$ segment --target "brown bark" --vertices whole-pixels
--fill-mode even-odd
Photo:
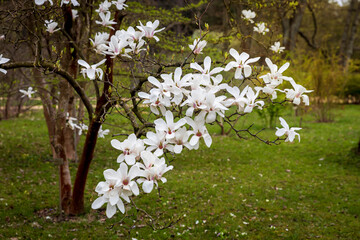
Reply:
[[[354,50],[354,44],[359,24],[360,20],[360,4],[358,0],[351,0],[348,11],[344,28],[344,31],[341,40],[339,53],[340,55],[340,63],[343,67],[346,70],[348,66],[348,62],[352,55]]]
[[[305,9],[307,5],[307,0],[298,0],[298,5],[290,17],[286,16],[282,16],[282,20],[281,18],[283,31],[284,41],[284,45],[287,50],[292,50],[295,48],[296,44],[296,40],[301,24]]]
[[[101,121],[111,106],[110,97],[111,99],[111,92],[108,91],[113,82],[113,59],[107,54],[105,63],[106,69],[104,76],[104,85],[102,94],[97,102],[95,113],[95,117],[91,120],[85,142],[82,154],[76,176],[73,189],[73,195],[71,209],[71,214],[77,215],[84,212],[84,194],[88,172],[93,156],[94,151],[96,145],[98,132],[102,123]],[[115,28],[115,29],[110,31],[110,37],[115,34],[116,29],[118,29],[124,16],[119,14],[118,10],[114,16],[118,23]]]

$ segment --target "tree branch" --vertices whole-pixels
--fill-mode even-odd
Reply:
[[[52,72],[64,78],[73,88],[77,93],[83,102],[88,112],[89,118],[90,119],[92,119],[93,111],[94,111],[89,99],[82,88],[70,74],[64,70],[59,68],[55,65],[53,63],[47,62],[34,63],[33,61],[27,61],[25,62],[13,62],[1,65],[1,68],[6,69],[27,68],[42,68],[47,69]]]

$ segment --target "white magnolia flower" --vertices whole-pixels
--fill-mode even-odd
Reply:
[[[252,68],[249,64],[257,61],[261,58],[260,57],[252,58],[249,59],[250,55],[245,52],[242,52],[239,56],[239,54],[235,49],[231,48],[229,52],[231,56],[233,56],[234,57],[236,61],[232,61],[227,64],[224,71],[228,71],[233,68],[236,68],[235,75],[235,79],[243,79],[243,74],[245,78],[250,76],[252,72]],[[244,74],[243,73],[244,70]]]
[[[108,42],[109,37],[109,33],[103,32],[102,33],[98,32],[99,33],[96,33],[94,40],[90,39],[90,40],[92,44],[95,49],[96,53],[102,54],[103,51],[106,51],[107,48],[106,45]]]
[[[155,20],[154,22],[149,21],[144,25],[139,21],[140,22],[140,26],[137,26],[138,29],[144,32],[145,36],[146,37],[150,39],[153,38],[157,41],[159,41],[159,38],[153,34],[164,30],[166,28],[160,28],[162,29],[155,30],[159,25],[159,20]]]
[[[205,123],[204,114],[201,113],[197,116],[196,116],[194,120],[186,116],[186,120],[189,125],[193,128],[190,132],[189,130],[190,135],[192,135],[190,142],[189,141],[190,145],[194,147],[194,149],[198,149],[199,143],[200,138],[203,138],[207,147],[210,147],[212,143],[212,139],[206,128]]]
[[[192,51],[194,54],[199,55],[197,54],[202,54],[202,50],[203,50],[207,43],[208,42],[204,40],[200,41],[200,38],[196,39],[195,38],[193,45],[189,45],[189,47]]]
[[[185,88],[191,85],[190,80],[192,76],[192,74],[186,74],[185,76],[181,77],[182,73],[181,67],[177,67],[179,68],[176,68],[174,74],[170,73],[171,74],[162,74],[161,77],[164,80],[163,85],[165,90],[170,92],[173,94],[173,98],[170,100],[173,102],[177,105],[179,105],[183,98],[183,93],[187,94],[188,92],[189,91]]]
[[[98,132],[98,137],[101,138],[105,138],[105,135],[109,135],[107,134],[111,131],[109,129],[103,130],[101,125],[100,128]]]
[[[62,6],[64,4],[69,4],[70,3],[74,5],[75,6],[80,6],[79,2],[76,0],[61,0],[61,2],[60,6]]]
[[[205,97],[205,104],[206,108],[203,111],[207,114],[206,117],[206,123],[211,123],[215,121],[216,119],[216,114],[221,115],[219,116],[224,117],[225,110],[229,110],[222,104],[224,104],[223,101],[225,100],[226,96],[220,96],[216,97],[214,93],[210,92],[208,92]]]
[[[254,23],[253,18],[257,17],[256,16],[256,13],[250,10],[244,10],[242,11],[242,15],[241,17],[246,20],[251,21],[249,22]]]
[[[167,180],[163,176],[166,172],[173,169],[173,166],[167,166],[167,165],[164,158],[159,159],[157,156],[152,153],[148,151],[143,151],[141,154],[141,160],[142,158],[144,164],[138,162],[138,166],[144,171],[143,176],[146,178],[141,178],[136,181],[139,183],[143,183],[142,188],[145,193],[149,193],[153,190],[154,184],[158,187],[158,180],[162,181],[164,184]]]
[[[3,57],[3,54],[0,54],[0,65],[1,65],[10,61],[10,59],[6,58]],[[0,72],[4,73],[5,74],[8,72],[4,69],[0,68]]]
[[[268,33],[269,31],[269,30],[266,26],[264,22],[259,22],[261,23],[256,23],[256,26],[254,26],[254,31],[255,31],[261,34],[265,35],[267,31]]]
[[[298,84],[297,85],[294,81],[290,81],[294,89],[286,89],[284,90],[286,94],[286,98],[294,102],[292,103],[298,105],[301,103],[301,99],[302,97],[304,104],[305,102],[305,106],[308,106],[309,104],[309,97],[303,93],[309,93],[314,91],[312,90],[307,90],[302,86]]]
[[[206,109],[207,105],[206,107],[205,100],[206,92],[204,89],[200,88],[199,89],[193,90],[191,92],[187,97],[187,99],[183,102],[181,106],[187,105],[188,107],[187,111],[186,112],[186,116],[192,117],[194,110],[201,109],[199,110],[203,110]]]
[[[274,45],[271,46],[270,49],[271,50],[275,52],[275,53],[279,53],[284,51],[283,50],[285,49],[285,47],[281,47],[280,44],[280,42],[275,42]]]
[[[121,10],[126,9],[124,8],[129,6],[125,4],[126,0],[118,0],[116,1],[112,1],[113,4],[116,5],[116,6],[118,10]]]
[[[108,12],[110,7],[111,7],[112,3],[107,1],[108,0],[105,0],[105,1],[99,4],[99,9],[96,10],[96,12],[100,13],[104,13]]]
[[[121,54],[124,55],[125,53],[125,47],[129,44],[126,40],[122,38],[120,39],[116,36],[111,36],[110,43],[109,41],[109,46],[105,45],[106,50],[102,52],[107,55],[111,55],[111,58],[115,58],[117,56]]]
[[[252,112],[252,111],[254,107],[258,107],[258,109],[262,109],[263,105],[264,107],[264,102],[262,101],[256,101],[256,99],[259,94],[259,89],[255,94],[251,87],[249,87],[247,92],[246,94],[247,100],[246,105],[247,105],[244,110],[244,113],[248,113]]]
[[[294,131],[300,130],[303,128],[299,128],[295,127],[289,128],[289,126],[285,120],[281,117],[279,117],[279,119],[283,128],[280,129],[277,127],[276,126],[277,130],[275,134],[276,136],[280,137],[284,135],[288,136],[287,137],[285,140],[285,142],[289,142],[287,141],[293,142],[295,138],[296,134],[298,137],[300,143],[300,135]]]
[[[103,74],[103,73],[102,69],[99,68],[97,68],[107,60],[105,58],[98,63],[90,66],[88,63],[83,60],[78,60],[78,64],[84,67],[81,71],[84,77],[87,76],[90,80],[94,80],[97,76],[101,81]]]
[[[77,118],[71,117],[70,116],[68,112],[66,115],[66,117],[67,123],[72,130],[74,130],[77,126],[77,124],[75,123],[77,120]]]
[[[112,20],[110,20],[111,17],[111,13],[110,12],[106,12],[104,15],[104,12],[100,12],[99,15],[102,21],[97,21],[97,20],[95,21],[96,23],[114,30],[115,29],[111,26],[110,25],[116,24],[116,22]]]
[[[243,112],[248,101],[248,99],[244,97],[248,91],[249,86],[247,85],[240,93],[240,90],[237,86],[231,87],[226,88],[226,89],[233,97],[234,98],[227,99],[224,104],[224,105],[228,107],[232,105],[236,105],[238,107],[238,111],[241,112]]]
[[[51,0],[35,0],[35,4],[40,6],[44,4],[45,2],[49,2],[52,6],[53,5],[53,1]]]
[[[134,40],[134,42],[131,42],[127,45],[129,45],[130,49],[125,49],[125,55],[128,56],[127,53],[131,52],[136,55],[137,54],[138,54],[142,51],[146,51],[146,49],[145,48],[141,48],[145,45],[146,42],[145,41],[141,39],[137,44]]]
[[[71,10],[72,12],[72,18],[75,19],[78,17],[78,10],[71,9],[73,10]]]
[[[31,95],[37,92],[34,90],[34,92],[32,87],[28,87],[28,88],[29,89],[25,90],[20,89],[19,92],[20,92],[24,95],[20,96],[23,97],[27,96],[29,99],[33,96]]]
[[[127,40],[130,41],[136,42],[140,41],[145,34],[143,31],[136,31],[133,27],[129,26],[127,30],[118,30],[115,35],[119,37],[121,36],[118,36],[119,33],[127,35]]]
[[[192,63],[190,64],[190,68],[197,70],[200,72],[201,72],[202,80],[201,84],[205,85],[209,85],[211,84],[210,80],[213,76],[213,75],[218,73],[224,70],[225,69],[221,67],[217,67],[211,70],[211,59],[208,55],[204,60],[204,68],[203,68],[197,63]],[[195,74],[192,76],[196,77],[197,75]]]
[[[163,155],[165,149],[172,152],[174,147],[170,144],[166,138],[166,133],[162,131],[161,132],[157,131],[156,133],[152,132],[147,132],[146,136],[147,138],[143,140],[145,144],[149,145],[149,147],[145,150],[150,151],[154,151],[155,156],[159,156]]]
[[[60,28],[54,29],[57,27],[58,23],[53,21],[54,20],[47,21],[49,20],[45,20],[45,24],[43,25],[45,25],[47,29],[45,30],[47,31],[51,34],[59,30],[60,30]]]
[[[188,141],[190,134],[184,126],[176,131],[174,138],[170,139],[170,142],[174,144],[173,151],[174,153],[178,154],[182,152],[184,146],[190,150],[193,149],[193,148]]]
[[[282,74],[290,65],[290,63],[286,63],[278,69],[278,67],[277,65],[272,63],[272,61],[268,58],[266,58],[265,61],[267,64],[271,72],[265,75],[259,77],[262,78],[266,84],[272,84],[279,85],[284,81],[282,80],[292,81],[292,78],[290,77],[283,76]]]
[[[166,109],[166,107],[170,107],[171,105],[170,98],[166,96],[159,94],[157,90],[155,89],[151,89],[150,92],[150,94],[143,92],[139,92],[138,95],[141,98],[145,99],[144,104],[150,104],[150,109],[155,115],[159,115],[159,111],[158,108],[159,108],[162,115],[165,115]]]
[[[76,124],[75,127],[76,128],[80,131],[78,132],[79,136],[83,134],[82,133],[83,131],[87,131],[88,130],[88,126],[87,125],[83,123],[78,123],[80,124]]]
[[[163,132],[167,133],[166,134],[166,139],[170,139],[174,137],[175,135],[176,130],[178,129],[185,124],[186,124],[186,120],[184,118],[178,119],[180,120],[175,123],[174,121],[174,117],[172,112],[170,111],[166,111],[165,116],[166,121],[163,120],[165,119],[160,118],[155,120],[154,122],[156,131]]]
[[[123,198],[126,202],[130,202],[130,196],[139,194],[139,189],[137,183],[133,179],[139,176],[144,176],[144,173],[136,166],[132,166],[128,173],[128,167],[125,163],[121,163],[119,168],[117,171],[110,169],[104,171],[105,182],[100,182],[97,186],[95,191],[101,196],[95,200],[92,205],[92,209],[97,209],[101,207],[104,203],[108,203],[107,204],[106,214],[109,219],[116,213],[116,207],[123,213],[125,213],[125,208],[124,204],[122,200]]]
[[[143,140],[137,138],[135,134],[131,134],[128,138],[121,142],[115,139],[111,140],[111,145],[115,148],[123,152],[118,156],[117,161],[119,163],[123,162],[125,159],[125,161],[128,165],[132,165],[135,164],[136,160],[140,160],[140,153],[145,150],[145,148]]]

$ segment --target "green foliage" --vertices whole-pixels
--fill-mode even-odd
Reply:
[[[58,200],[58,184],[57,167],[52,161],[48,143],[46,127],[41,112],[35,112],[14,120],[0,122],[0,177],[2,181],[0,208],[1,229],[0,238],[37,239],[129,239],[133,238],[142,239],[299,239],[358,239],[360,231],[358,220],[360,214],[358,193],[360,178],[360,158],[349,154],[357,143],[360,133],[360,129],[354,127],[360,125],[360,106],[353,105],[337,108],[335,122],[323,124],[314,122],[314,115],[305,115],[303,125],[301,143],[267,146],[254,139],[243,141],[231,135],[226,137],[213,135],[214,145],[209,149],[203,146],[197,151],[187,151],[172,163],[174,170],[167,175],[168,183],[161,184],[160,199],[156,191],[134,199],[135,203],[154,217],[158,226],[166,226],[173,222],[170,228],[154,231],[147,225],[151,222],[140,212],[135,217],[136,211],[133,206],[125,219],[120,213],[107,220],[104,213],[105,208],[96,211],[90,209],[91,202],[97,197],[94,188],[98,182],[103,180],[103,169],[119,167],[116,161],[118,151],[109,147],[109,137],[98,140],[98,144],[85,191],[85,203],[88,214],[62,221],[57,210]],[[253,112],[238,123],[247,126],[255,121],[254,130],[261,129],[262,123]],[[288,109],[282,115],[287,119],[290,126],[298,125],[299,118],[291,118],[292,112]],[[121,119],[116,115],[110,115],[119,127],[123,125]],[[268,137],[274,137],[274,130],[265,131],[261,134]],[[105,126],[114,134],[122,132],[118,128]],[[76,168],[76,164],[71,162],[70,169],[74,178]],[[212,132],[219,132],[218,126],[214,125],[208,130]]]

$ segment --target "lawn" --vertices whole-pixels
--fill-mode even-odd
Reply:
[[[209,150],[203,145],[198,151],[186,151],[170,163],[175,167],[167,175],[168,183],[160,185],[160,190],[134,198],[134,203],[143,210],[137,212],[134,206],[128,208],[125,216],[118,212],[112,219],[106,219],[104,208],[97,210],[90,209],[91,203],[97,196],[94,190],[98,182],[103,180],[102,172],[108,168],[117,168],[116,158],[119,153],[110,146],[110,136],[99,140],[89,175],[85,195],[86,214],[78,217],[61,217],[58,208],[58,172],[56,164],[50,158],[49,142],[46,127],[41,112],[31,112],[17,119],[0,121],[0,215],[1,219],[0,238],[5,239],[144,239],[347,239],[360,239],[360,157],[355,155],[353,150],[357,145],[360,135],[360,106],[354,105],[337,106],[334,112],[335,121],[330,123],[317,123],[312,113],[302,117],[301,143],[283,143],[278,146],[269,146],[255,139],[240,140],[234,136],[220,136],[218,126],[212,126],[213,144]],[[253,113],[238,123],[246,127],[255,121],[254,131],[261,128],[262,121],[257,119],[257,114]],[[293,112],[289,109],[282,114],[291,126],[298,126],[301,118],[293,116]],[[263,131],[262,136],[274,139],[274,130]],[[76,163],[71,163],[71,170],[74,177],[76,169]],[[117,133],[117,128],[104,126],[111,129],[111,133]],[[152,216],[152,221],[143,211]]]

